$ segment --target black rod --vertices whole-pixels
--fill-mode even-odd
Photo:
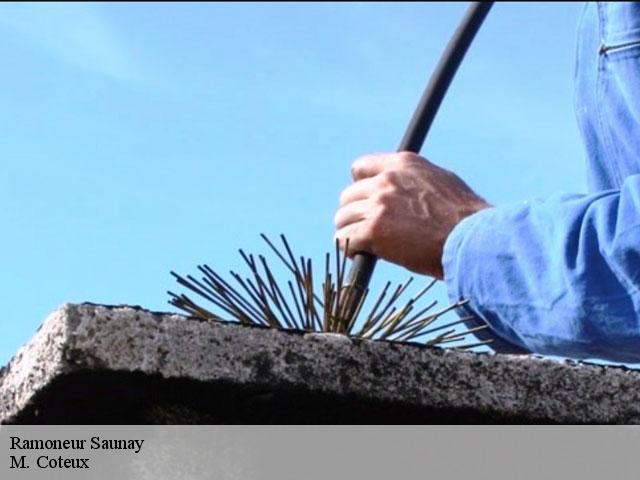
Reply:
[[[426,87],[398,148],[399,151],[419,152],[450,84],[470,45],[492,6],[494,2],[472,2],[446,47]],[[355,291],[351,294],[343,298],[348,298],[348,303],[341,308],[342,318],[348,321],[355,313],[362,296],[367,289],[377,261],[377,256],[367,252],[356,252],[354,256],[345,286]]]

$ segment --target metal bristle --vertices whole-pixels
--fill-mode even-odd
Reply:
[[[397,286],[389,297],[390,281],[373,301],[373,306],[359,327],[356,322],[370,292],[365,291],[354,314],[346,318],[343,307],[354,293],[344,284],[348,249],[348,240],[343,255],[336,241],[334,263],[329,252],[325,257],[320,294],[316,293],[312,261],[303,257],[296,258],[285,236],[280,236],[282,246],[280,250],[265,234],[260,235],[293,277],[281,288],[277,283],[272,269],[264,256],[248,254],[242,250],[238,250],[251,274],[245,277],[233,271],[229,273],[233,281],[227,281],[207,265],[197,266],[203,277],[199,280],[189,275],[185,277],[171,271],[178,283],[210,302],[236,322],[282,329],[337,333],[364,339],[374,339],[404,342],[419,342],[429,345],[449,345],[453,348],[471,348],[488,342],[458,345],[470,333],[486,328],[481,326],[461,331],[449,327],[463,324],[473,318],[467,317],[435,327],[431,325],[443,315],[466,302],[459,302],[430,314],[430,311],[438,303],[434,301],[418,309],[417,303],[437,281],[432,281],[402,305],[398,301],[412,283],[413,277]],[[169,303],[196,319],[224,321],[222,317],[200,306],[187,295],[169,292]]]

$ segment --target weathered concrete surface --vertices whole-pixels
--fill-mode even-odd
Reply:
[[[640,371],[573,363],[563,363],[526,356],[494,355],[425,348],[415,345],[350,340],[340,336],[286,332],[231,324],[191,322],[179,315],[148,312],[139,308],[66,304],[48,317],[30,342],[23,347],[0,374],[0,423],[408,423],[476,423],[505,422],[640,423]]]

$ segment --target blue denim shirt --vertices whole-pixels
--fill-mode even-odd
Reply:
[[[443,260],[450,300],[469,299],[468,309],[487,322],[498,339],[498,347],[515,346],[536,353],[578,358],[595,358],[632,363],[640,362],[640,3],[620,2],[588,2],[580,19],[575,77],[575,110],[586,147],[589,194],[564,195],[483,210],[461,222],[447,239]]]

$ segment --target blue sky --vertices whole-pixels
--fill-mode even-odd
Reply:
[[[298,252],[319,260],[332,245],[333,217],[340,192],[349,182],[350,161],[363,153],[395,150],[430,72],[467,5],[460,3],[238,4],[1,4],[0,149],[3,167],[0,179],[1,225],[0,364],[4,364],[35,331],[46,315],[65,302],[123,303],[170,311],[165,291],[175,287],[168,271],[192,272],[198,263],[206,262],[222,271],[241,267],[236,250],[266,251],[258,235],[286,233]],[[423,151],[431,160],[459,173],[471,186],[495,204],[585,189],[582,148],[572,110],[572,82],[576,24],[581,5],[573,3],[502,3],[494,7],[449,92]],[[373,281],[403,280],[408,274],[397,266],[380,265]],[[441,286],[434,296],[446,303]]]

